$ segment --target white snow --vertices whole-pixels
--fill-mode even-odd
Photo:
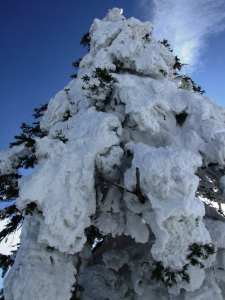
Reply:
[[[0,152],[0,175],[15,174],[16,172],[16,168],[18,165],[20,160],[18,159],[24,155],[28,154],[29,152],[24,146],[24,144],[18,146],[14,146],[12,149],[6,150],[4,150]]]
[[[69,299],[76,281],[79,299],[135,299],[148,300],[150,293],[153,300],[186,300],[190,299],[199,300],[225,299],[224,280],[225,258],[224,254],[225,242],[224,218],[215,219],[195,193],[204,179],[198,177],[196,173],[217,164],[217,169],[210,170],[204,177],[209,180],[211,175],[217,176],[221,197],[224,197],[225,133],[225,110],[212,100],[192,90],[192,86],[173,74],[174,55],[151,36],[152,26],[150,22],[143,23],[135,18],[125,19],[122,9],[113,8],[103,20],[95,19],[90,29],[91,51],[81,60],[77,78],[72,80],[65,89],[51,99],[40,125],[46,136],[36,140],[35,154],[38,159],[38,164],[33,172],[19,180],[19,196],[15,203],[21,211],[31,202],[37,203],[37,211],[31,216],[26,216],[22,230],[21,245],[14,264],[4,282],[5,300],[55,299]],[[162,263],[163,267],[179,273],[186,264],[191,283],[183,282],[180,275],[176,276],[177,284],[167,288],[162,283],[151,279],[154,260]],[[0,174],[14,174],[19,157],[29,151],[22,145],[0,153]],[[192,266],[188,257],[190,244],[213,244],[216,252],[206,260],[199,258],[204,267]],[[84,231],[94,225],[103,236],[103,240],[92,251]],[[114,78],[113,82],[101,85],[101,80],[93,76],[97,67],[107,70]],[[81,78],[86,75],[91,78],[87,82]],[[45,249],[50,246],[55,248],[50,252]],[[97,88],[93,91],[94,83]]]
[[[136,168],[139,168],[140,174],[141,188],[143,192],[150,201],[153,211],[148,211],[144,208],[143,215],[144,219],[150,226],[156,237],[156,241],[151,250],[154,258],[158,261],[162,261],[165,267],[171,266],[178,269],[182,267],[186,262],[187,251],[189,245],[195,242],[203,244],[211,243],[210,237],[202,221],[205,212],[203,203],[194,195],[198,185],[198,178],[194,175],[194,171],[201,165],[201,157],[187,150],[169,147],[165,148],[155,148],[139,143],[134,147],[134,157],[132,163],[132,168],[127,170],[125,174],[125,185],[128,190],[133,190],[136,183]],[[197,217],[199,222],[198,228],[196,224]],[[142,234],[144,230],[139,230]],[[135,217],[133,221],[135,224]]]
[[[76,270],[73,264],[73,258],[63,253],[56,251],[47,251],[46,249],[47,245],[38,243],[37,241],[39,222],[27,217],[24,222],[21,237],[21,246],[17,254],[16,260],[13,266],[10,270],[4,282],[4,295],[6,299],[13,299],[17,300],[28,299],[35,299],[33,300],[44,299],[48,300],[53,299],[63,300],[61,299],[70,299],[70,290],[75,280]]]
[[[105,161],[105,155],[109,148],[113,148],[107,157],[113,157],[112,164],[119,164],[122,150],[117,146],[119,139],[116,132],[120,133],[121,130],[119,121],[115,116],[94,111],[96,110],[91,108],[82,114],[78,114],[72,117],[66,122],[54,124],[49,133],[49,136],[37,141],[37,155],[41,162],[37,167],[33,173],[23,178],[20,182],[20,194],[17,203],[18,208],[23,209],[29,202],[35,202],[43,215],[43,219],[40,226],[40,232],[37,240],[56,248],[62,252],[73,253],[78,252],[82,249],[86,239],[84,233],[84,229],[91,225],[89,216],[94,214],[96,208],[95,203],[94,182],[95,158],[100,166],[102,172],[108,174],[110,166]],[[61,141],[57,139],[53,139],[57,131],[68,132],[64,135],[69,141],[65,144]]]

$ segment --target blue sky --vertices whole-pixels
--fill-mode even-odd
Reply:
[[[85,50],[78,44],[81,38],[89,29],[94,18],[103,18],[111,7],[122,7],[126,18],[133,16],[143,21],[150,20],[153,24],[156,38],[160,39],[167,38],[178,57],[181,57],[179,38],[187,36],[188,45],[194,45],[189,52],[194,57],[187,62],[191,64],[192,70],[190,74],[194,81],[206,90],[206,94],[225,107],[225,87],[224,83],[225,75],[225,44],[224,21],[225,4],[223,0],[217,0],[218,5],[212,5],[212,0],[113,0],[109,1],[101,0],[89,1],[63,0],[0,0],[0,36],[1,40],[0,55],[1,66],[0,71],[0,85],[1,89],[0,102],[1,106],[0,115],[0,151],[8,148],[9,143],[13,141],[15,135],[20,133],[20,126],[22,122],[30,124],[33,120],[31,116],[34,108],[49,101],[59,91],[65,87],[70,80],[70,75],[75,71],[72,67],[71,63],[86,54]],[[177,3],[189,3],[186,7]],[[209,10],[201,8],[203,3]],[[197,15],[192,13],[198,11]]]

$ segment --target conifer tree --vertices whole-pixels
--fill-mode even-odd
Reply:
[[[224,122],[225,110],[203,95],[202,88],[194,83],[191,78],[178,74],[183,66],[178,57],[173,55],[167,40],[158,43],[151,34],[152,26],[150,22],[143,23],[134,18],[126,20],[121,9],[113,8],[103,20],[95,19],[88,33],[84,35],[80,44],[88,47],[88,54],[72,64],[79,71],[71,82],[48,103],[35,110],[34,118],[43,117],[40,122],[35,122],[31,125],[21,124],[22,133],[11,146],[11,150],[0,152],[1,192],[1,201],[12,201],[13,204],[0,212],[0,218],[12,220],[0,234],[1,241],[23,224],[20,249],[10,256],[0,255],[0,266],[3,270],[5,300],[17,300],[44,299],[48,300],[97,299],[170,300],[225,299],[224,280],[225,220],[222,209],[225,187]],[[30,176],[21,178],[18,168],[37,166]],[[213,208],[207,201],[217,203],[219,209]]]

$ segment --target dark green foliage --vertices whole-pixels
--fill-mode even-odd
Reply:
[[[69,77],[73,79],[76,78],[77,78],[77,74],[73,74]]]
[[[84,75],[81,79],[86,83],[88,83],[90,81],[90,77],[88,75]]]
[[[147,34],[141,39],[144,39],[148,41],[150,41],[150,37],[149,39],[150,34],[149,33],[145,33]]]
[[[21,213],[20,213],[13,215],[10,220],[9,223],[6,224],[4,228],[0,233],[0,242],[4,239],[9,235],[15,233],[22,225],[23,217]]]
[[[13,205],[8,206],[3,209],[0,210],[0,220],[3,220],[9,218],[13,215],[15,215],[21,212],[17,209],[17,208],[15,204],[11,204]]]
[[[189,246],[189,251],[193,251],[186,257],[189,259],[190,259],[194,256],[200,257],[199,258],[203,256],[202,250],[202,246],[196,243],[193,244]]]
[[[199,85],[198,87],[196,84],[189,76],[185,76],[183,75],[182,77],[187,83],[188,81],[191,82],[193,89],[193,91],[199,92],[200,94],[204,94],[205,92],[206,91],[201,89],[203,88]]]
[[[70,113],[70,110],[67,110],[64,115],[63,118],[63,122],[67,121],[70,117],[72,117]]]
[[[41,132],[39,122],[34,122],[33,125],[35,126],[30,126],[22,122],[21,128],[23,132],[20,136],[14,136],[18,140],[15,142],[10,144],[10,147],[16,146],[24,143],[27,148],[29,154],[26,154],[22,156],[18,156],[18,161],[15,161],[15,173],[7,175],[0,175],[0,201],[11,201],[15,200],[18,196],[18,179],[22,177],[18,172],[18,169],[22,167],[27,168],[33,168],[37,162],[36,156],[33,154],[35,151],[35,142],[34,137],[42,138],[45,134]],[[21,212],[17,209],[15,204],[6,207],[0,211],[0,220],[9,219],[9,222],[5,225],[4,229],[0,233],[0,242],[2,241],[10,235],[15,233],[22,225],[23,220],[23,216]],[[33,214],[33,212],[36,207],[36,203],[31,203],[26,206],[25,211],[25,215],[29,214]],[[47,104],[38,109],[35,109],[34,119],[42,116],[43,111],[47,110]],[[4,261],[5,257],[2,257],[2,264]],[[12,262],[8,258],[6,262]],[[9,269],[5,267],[5,273]]]
[[[37,163],[37,159],[35,155],[25,155],[23,158],[22,162],[21,163],[22,167],[26,169],[30,168],[34,168]],[[33,153],[33,148],[32,151]]]
[[[22,176],[18,174],[18,172],[14,174],[4,175],[0,175],[0,201],[9,202],[15,200],[18,196],[18,179],[22,177]]]
[[[71,296],[70,300],[80,300],[80,298],[76,296],[77,292],[79,291],[81,294],[84,290],[84,289],[81,285],[75,284],[73,286],[74,290],[72,291],[71,292],[72,296]]]
[[[162,281],[165,286],[167,287],[171,287],[176,284],[177,284],[176,278],[176,274],[169,268],[167,268],[165,269],[161,262],[154,262],[155,267],[156,266],[152,273],[151,279],[154,280],[154,279],[157,281]]]
[[[178,71],[181,71],[182,67],[187,64],[184,64],[180,63],[180,59],[176,56],[175,57],[175,62],[172,68],[173,69],[175,70],[174,75],[178,75]],[[164,39],[163,41],[159,41],[159,43],[165,46],[168,50],[168,51],[173,52],[173,51],[170,47],[170,43],[169,45],[168,40]],[[164,76],[166,76],[166,72],[165,71],[161,69],[160,72],[163,73]]]
[[[98,91],[98,87],[95,83],[94,85],[92,85],[88,88],[94,93],[95,91],[98,95],[97,89]]]
[[[199,265],[201,269],[202,268],[203,269],[204,268],[204,264],[201,263],[201,262],[194,258],[190,258],[192,259],[190,261],[191,265],[195,266]]]
[[[190,283],[190,277],[186,271],[187,271],[188,265],[187,263],[186,265],[184,265],[182,270],[180,271],[178,271],[178,275],[180,275],[182,279],[183,283],[184,282]]]
[[[171,287],[177,284],[176,276],[179,275],[181,276],[182,280],[183,281],[189,283],[190,283],[190,278],[187,272],[186,273],[188,264],[187,266],[186,264],[181,271],[172,271],[169,267],[165,269],[161,261],[156,261],[152,264],[156,266],[152,273],[151,279],[153,280],[160,281],[167,287]]]
[[[80,60],[81,62],[82,58],[79,58],[79,59],[72,63],[72,66],[77,69],[78,67],[79,69]]]
[[[3,220],[8,219],[9,221],[5,226],[3,230],[0,233],[0,242],[1,242],[10,235],[15,233],[22,225],[23,219],[23,217],[21,213],[17,208],[15,204],[11,204],[13,205],[8,206],[1,210],[0,211],[0,220]]]
[[[58,139],[64,143],[65,143],[69,140],[66,138],[64,137],[66,136],[63,136],[61,129],[59,133],[57,130],[56,135],[54,138],[54,139]]]
[[[219,207],[218,211],[219,215],[225,216],[222,210],[221,204],[224,203],[224,198],[222,194],[222,190],[220,182],[220,178],[224,175],[224,169],[219,167],[218,163],[210,163],[209,162],[208,167],[204,166],[199,168],[196,174],[199,178],[200,179],[198,188],[196,192],[196,196],[199,197],[203,197],[209,199],[211,203],[212,202],[216,203]]]
[[[124,63],[121,61],[117,59],[116,58],[113,62],[114,65],[116,65],[116,69],[115,72],[117,73],[121,71],[124,67]]]
[[[80,298],[77,298],[76,294],[76,290],[72,291],[71,292],[72,296],[71,296],[70,300],[80,300]],[[1,299],[0,298],[0,300],[1,300]]]
[[[40,126],[39,122],[33,122],[35,123],[31,123],[35,126],[31,126],[24,123],[22,123],[21,127],[20,127],[25,135],[27,135],[27,137],[36,137],[40,138],[44,137],[44,135],[40,128]]]
[[[82,44],[83,48],[87,47],[88,49],[88,53],[90,50],[90,45],[91,39],[89,35],[89,32],[85,34],[84,35],[81,40],[80,43],[81,46]],[[81,58],[80,58],[74,62],[72,62],[72,66],[77,69],[79,68],[80,62],[83,59]],[[77,74],[73,74],[69,77],[73,79],[76,78],[77,78]]]
[[[23,144],[28,148],[28,153],[24,154],[24,156],[19,158],[20,160],[19,164],[15,167],[18,169],[22,167],[26,169],[30,168],[34,168],[37,163],[37,159],[34,153],[35,153],[35,145],[36,143],[35,138],[42,138],[47,134],[43,132],[42,132],[40,128],[40,122],[33,122],[31,126],[25,123],[22,123],[20,129],[21,127],[22,131],[21,135],[17,135],[15,136],[16,142],[10,143],[10,147],[17,146]],[[47,107],[48,104],[44,104],[39,108],[35,108],[34,111],[33,117],[36,119],[42,116]],[[16,189],[12,186],[14,190]]]
[[[189,246],[189,251],[191,251],[190,253],[187,257],[187,259],[189,259],[191,264],[195,266],[195,265],[199,265],[202,268],[204,268],[204,265],[196,258],[204,259],[202,260],[208,259],[209,256],[215,253],[215,250],[213,245],[209,244],[204,245],[200,245],[196,243],[193,243],[193,244]]]
[[[0,220],[10,219],[9,220],[9,222],[5,225],[4,229],[0,232],[0,243],[3,239],[7,238],[7,236],[14,233],[21,227],[23,219],[23,217],[20,211],[17,209],[15,204],[11,204],[13,205],[8,206],[1,210],[0,211]]]
[[[92,91],[99,89],[98,88],[95,84],[93,85],[91,85],[88,89]],[[83,85],[82,88],[82,89],[86,89]],[[89,96],[88,98],[90,98]]]
[[[164,39],[163,41],[159,41],[159,43],[160,43],[166,47],[170,52],[174,52],[173,51],[170,47],[170,43],[169,45],[168,40]]]
[[[151,279],[153,280],[155,279],[157,281],[164,281],[163,275],[164,269],[164,267],[160,261],[158,262],[159,261],[154,261],[153,265],[156,266],[154,270],[153,269]]]
[[[35,146],[36,142],[34,138],[41,138],[45,136],[45,133],[42,132],[39,125],[39,122],[34,122],[33,125],[35,126],[31,126],[24,123],[23,122],[20,128],[21,128],[23,132],[21,135],[13,137],[18,141],[11,143],[10,142],[10,147],[17,146],[23,144],[28,148],[30,153],[26,154],[22,157],[20,157],[20,163],[17,167],[17,168],[21,168],[22,167],[26,169],[30,168],[34,168],[37,161],[36,157],[33,153],[35,152]]]
[[[17,249],[10,252],[12,253],[9,255],[0,254],[0,268],[2,269],[2,273],[1,277],[4,278],[10,268],[14,263],[14,259],[15,261],[16,254],[20,246],[20,242],[18,245],[17,243]],[[0,295],[0,300],[2,299],[4,300],[3,291],[3,289],[0,290]]]
[[[25,146],[28,147],[33,147],[35,143],[35,140],[34,139],[27,136],[23,133],[19,136],[14,136],[15,139],[19,141],[11,143],[10,142],[10,147],[17,146],[22,144],[25,143]]]
[[[196,227],[200,226],[199,225],[199,218],[196,218],[195,221]]]
[[[35,138],[43,138],[46,134],[40,130],[40,122],[33,122],[32,124],[33,126],[27,125],[29,124],[22,123],[21,127],[22,131],[21,135],[17,135],[13,137],[18,141],[11,143],[10,142],[10,147],[17,146],[23,144],[29,149],[29,154],[26,154],[22,157],[20,157],[20,163],[17,167],[17,168],[21,168],[22,167],[26,169],[30,168],[34,168],[37,163],[37,161],[36,157],[33,153],[35,152],[35,145],[36,143]],[[34,109],[35,113],[33,118],[39,118],[46,109],[47,108],[47,104],[45,104],[38,109]]]
[[[206,91],[201,89],[203,88],[201,86],[197,86],[193,85],[193,90],[200,93],[200,94],[204,94],[205,92]]]
[[[180,71],[184,65],[187,65],[185,64],[180,63],[180,59],[176,56],[175,57],[175,62],[173,66],[174,71],[175,69],[174,75],[178,75],[177,71]]]
[[[19,136],[15,136],[14,138],[18,141],[16,142],[10,143],[10,147],[16,146],[25,143],[25,146],[29,148],[29,147],[33,147],[35,144],[35,142],[34,137],[41,138],[45,136],[45,135],[46,134],[41,131],[39,122],[35,122],[34,121],[33,126],[28,125],[24,123],[21,124],[20,128],[21,128],[23,133]]]
[[[114,80],[113,76],[109,74],[106,68],[102,69],[98,67],[99,68],[96,68],[94,72],[94,76],[92,77],[97,78],[99,79],[101,83],[110,83],[114,82]]]
[[[10,267],[13,265],[14,261],[11,257],[13,256],[11,255],[6,255],[0,254],[0,268],[2,269],[2,273],[1,277],[4,278]]]
[[[102,69],[98,67],[99,68],[96,68],[92,76],[92,78],[96,78],[100,81],[98,83],[90,85],[87,87],[83,86],[82,89],[85,89],[91,92],[87,97],[87,98],[91,98],[96,101],[96,105],[99,110],[104,108],[104,107],[103,103],[98,101],[98,96],[102,93],[106,94],[105,95],[104,103],[106,104],[110,101],[110,97],[113,89],[113,84],[115,80],[112,75],[109,74],[106,68]],[[89,75],[84,75],[82,79],[87,84],[89,83],[90,79]]]
[[[160,68],[160,72],[166,77],[167,73],[165,70],[161,69]]]
[[[47,246],[46,249],[49,253],[50,252],[57,251],[57,249],[53,247],[49,246]]]
[[[177,75],[178,75],[178,71],[181,71],[182,67],[187,64],[184,64],[180,63],[180,59],[176,56],[175,57],[175,62],[172,68],[172,69],[176,71],[172,74]],[[170,47],[170,43],[169,45],[168,40],[164,39],[163,41],[159,41],[159,43],[165,46],[168,50],[168,51],[173,52],[173,51]],[[166,72],[165,71],[161,69],[160,72],[163,73],[164,76],[166,76]]]
[[[87,47],[88,47],[88,53],[90,50],[90,45],[91,39],[89,35],[89,32],[87,32],[82,38],[80,42],[80,46],[81,44],[84,48]]]
[[[215,254],[216,252],[214,246],[211,244],[205,244],[204,246],[203,244],[204,254],[203,259],[208,259],[209,256]]]
[[[42,104],[40,108],[36,108],[34,109],[35,113],[31,116],[34,116],[35,119],[42,117],[44,113],[47,109],[48,103],[47,103],[43,105]]]
[[[176,284],[177,284],[176,277],[175,271],[174,273],[170,268],[166,268],[168,269],[165,269],[164,278],[165,276],[165,284],[166,288],[167,286],[171,287]]]
[[[0,291],[0,300],[4,300],[3,289],[3,287]]]
[[[17,141],[10,144],[10,148],[11,147],[23,144],[25,145],[27,149],[24,153],[17,156],[17,160],[13,162],[14,172],[10,174],[4,175],[0,175],[0,201],[7,202],[15,200],[18,196],[18,179],[22,177],[18,172],[18,168],[34,168],[37,163],[37,159],[35,155],[35,138],[41,138],[46,135],[41,131],[39,122],[34,122],[32,126],[22,123],[21,128],[23,133],[19,136],[15,136]],[[4,229],[0,233],[0,241],[4,240],[9,235],[15,233],[22,225],[23,219],[23,215],[16,207],[14,203],[13,205],[6,207],[0,211],[0,219],[3,220],[7,218],[9,221],[6,225]],[[40,108],[34,109],[33,117],[36,119],[42,116],[44,112],[47,108],[47,104],[40,106]],[[25,209],[25,214],[32,213],[34,208],[34,204],[30,203]]]
[[[138,198],[141,203],[144,204],[146,199],[146,198],[142,193],[140,185],[140,175],[139,168],[136,168],[136,188],[134,192]]]
[[[87,47],[88,49],[88,53],[90,50],[90,45],[91,39],[89,35],[89,32],[85,34],[84,35],[81,40],[80,43],[81,46],[82,44],[83,48]],[[80,62],[83,59],[81,58],[80,58],[74,62],[72,62],[72,66],[77,69],[79,68]],[[77,74],[73,74],[69,77],[73,79],[76,78],[77,78]]]
[[[183,269],[180,271],[173,271],[169,268],[164,268],[163,264],[159,261],[156,261],[152,264],[156,266],[152,273],[152,275],[151,279],[153,280],[162,281],[165,285],[166,287],[170,287],[176,284],[177,284],[176,277],[177,275],[181,275],[182,281],[189,283],[190,283],[190,277],[187,272],[187,269],[190,264],[194,266],[200,266],[200,268],[205,268],[204,264],[200,261],[198,259],[204,260],[209,258],[209,256],[215,253],[215,250],[213,245],[212,244],[200,245],[196,243],[192,243],[194,244],[190,245],[188,250],[191,251],[187,256],[189,263],[183,266]]]
[[[28,214],[33,215],[34,212],[37,207],[37,204],[34,202],[30,202],[32,203],[27,204],[24,210],[23,210],[25,215],[30,215]]]

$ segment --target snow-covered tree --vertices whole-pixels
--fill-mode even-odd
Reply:
[[[1,219],[11,217],[10,225],[0,236],[1,241],[23,223],[20,248],[13,256],[0,259],[1,266],[12,265],[4,281],[4,300],[68,300],[72,299],[113,300],[123,299],[142,300],[213,300],[225,299],[225,225],[221,205],[224,201],[225,189],[225,110],[212,100],[202,95],[203,91],[197,88],[189,77],[177,75],[183,64],[174,56],[167,42],[158,42],[151,36],[152,26],[150,22],[143,23],[135,18],[125,19],[121,9],[113,8],[103,20],[95,19],[88,34],[83,37],[82,44],[90,47],[89,53],[82,59],[73,64],[80,69],[73,80],[46,105],[35,111],[35,118],[43,116],[42,121],[34,123],[33,127],[23,124],[23,132],[9,150],[0,152],[1,190],[2,202],[16,199],[16,203],[0,212]],[[18,169],[22,166],[28,167],[35,165],[35,170],[29,175],[19,179]],[[206,199],[219,205],[219,210],[206,203]]]

